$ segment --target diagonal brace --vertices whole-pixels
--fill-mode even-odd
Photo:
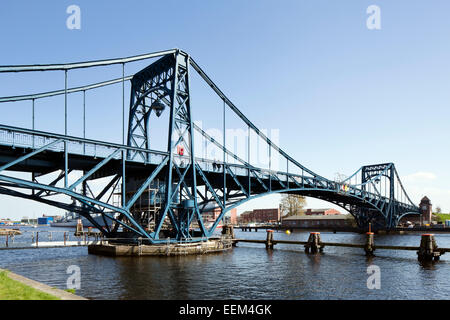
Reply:
[[[120,152],[123,151],[120,149],[118,149],[115,151],[106,158],[100,162],[93,168],[82,177],[72,184],[72,185],[67,189],[72,190],[81,183],[85,181],[87,179],[98,170],[106,164],[112,159]]]

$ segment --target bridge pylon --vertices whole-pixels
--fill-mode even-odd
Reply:
[[[61,64],[0,66],[0,74],[10,73],[58,71],[65,74],[64,90],[0,97],[0,103],[13,103],[19,101],[32,101],[32,128],[20,128],[0,123],[0,194],[36,201],[78,214],[86,218],[108,238],[124,237],[136,242],[140,239],[153,244],[166,242],[199,241],[210,238],[226,213],[246,202],[269,194],[290,193],[321,199],[342,207],[353,215],[361,228],[366,228],[369,222],[375,228],[394,228],[406,214],[420,214],[419,209],[406,194],[393,162],[361,167],[356,173],[343,181],[333,181],[317,174],[291,157],[273,142],[239,110],[187,53],[177,48],[133,57],[95,61]],[[125,111],[125,81],[131,82],[127,140],[123,131],[123,143],[113,143],[85,138],[85,121],[83,121],[83,138],[67,135],[68,95],[82,93],[84,111],[86,91],[122,83],[122,107]],[[225,138],[226,111],[231,112],[234,120],[248,129],[247,152],[239,155],[227,148],[225,141],[219,142],[193,123],[190,90],[190,70],[194,71],[223,104],[223,134]],[[64,94],[65,121],[64,134],[35,130],[35,102]],[[122,64],[122,77],[69,89],[67,80],[70,70],[101,67]],[[223,154],[223,161],[195,156],[194,131]],[[258,149],[267,149],[268,166],[259,164],[250,155],[252,133],[257,139]],[[133,75],[125,76],[125,63],[158,59]],[[153,150],[154,141],[161,138],[152,136],[153,129],[161,130],[156,121],[166,122],[162,134],[167,143],[163,150]],[[203,213],[212,211],[220,213],[211,221],[204,222]],[[274,159],[282,167],[273,167]],[[11,170],[23,175],[10,175]],[[94,188],[93,183],[105,178]]]
[[[158,184],[158,190],[162,195],[159,205],[160,210],[153,217],[152,237],[156,240],[160,238],[160,233],[165,222],[171,225],[170,231],[163,230],[164,236],[179,239],[188,239],[194,237],[194,232],[191,227],[193,221],[196,221],[201,233],[196,232],[195,236],[208,237],[204,226],[197,202],[196,169],[194,155],[194,138],[189,86],[189,56],[185,53],[177,50],[174,54],[166,55],[134,75],[131,81],[131,97],[129,115],[128,137],[127,142],[129,146],[144,149],[150,149],[152,136],[150,134],[150,129],[154,121],[162,121],[160,117],[164,111],[169,114],[167,128],[167,156],[163,161],[167,163],[161,176],[157,178]],[[127,162],[141,156],[145,162],[148,155],[138,151],[129,151],[127,157]],[[133,187],[134,183],[126,182],[124,187],[128,190]],[[150,185],[150,181],[146,180],[139,187]],[[127,203],[131,199],[125,199]]]

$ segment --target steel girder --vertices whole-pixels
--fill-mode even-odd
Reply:
[[[9,155],[0,169],[0,193],[33,200],[78,212],[92,220],[92,214],[101,214],[105,220],[110,219],[116,223],[114,228],[98,226],[106,236],[113,236],[119,226],[152,243],[168,241],[159,237],[164,221],[169,220],[175,235],[174,241],[184,240],[191,241],[210,237],[220,221],[227,212],[245,202],[272,193],[296,193],[329,201],[349,211],[356,219],[360,227],[364,227],[370,222],[392,229],[405,214],[418,214],[419,210],[411,201],[404,190],[394,165],[390,163],[363,167],[345,181],[339,182],[328,180],[304,167],[277,146],[254,125],[223,93],[189,55],[180,50],[173,50],[129,58],[72,64],[11,67],[0,67],[0,72],[62,70],[66,72],[72,69],[114,64],[124,64],[128,62],[157,57],[161,58],[133,76],[75,88],[17,97],[0,97],[0,102],[31,100],[89,90],[131,79],[131,91],[127,146],[110,144],[29,130],[0,126],[0,131],[13,132],[12,149],[16,147],[14,137],[15,132],[32,137],[31,151],[23,155]],[[192,122],[189,86],[189,73],[190,65],[223,101],[239,118],[269,146],[269,153],[273,150],[287,161],[286,172],[257,168],[230,151]],[[133,206],[155,181],[161,182],[164,189],[164,199],[152,233],[146,228],[132,211]],[[197,130],[208,141],[214,144],[228,156],[237,161],[239,165],[218,161],[211,164],[207,160],[194,158],[193,130]],[[150,149],[151,143],[150,129],[152,115],[160,116],[161,112],[169,112],[167,152],[156,152]],[[94,145],[93,164],[83,169],[83,175],[69,185],[69,176],[74,168],[68,157],[75,157],[71,148],[72,144]],[[46,172],[29,168],[31,159],[56,148],[61,154],[61,165],[53,170],[46,168]],[[130,183],[133,174],[126,174],[127,165],[141,163],[154,165],[152,171],[145,174],[136,188],[132,189]],[[88,182],[104,175],[105,167],[118,160],[121,166],[111,168],[111,178],[100,192],[91,192]],[[205,227],[202,217],[203,212],[211,209],[211,205],[220,209],[221,213],[210,228]],[[7,168],[33,172],[31,181],[1,174]],[[121,203],[113,205],[109,201],[116,187],[121,184]],[[48,198],[55,195],[64,195],[79,202],[70,204]],[[196,219],[200,230],[200,237],[193,237],[190,227]],[[44,183],[42,177],[58,169],[59,173],[54,179]],[[108,151],[97,159],[97,150],[100,146]],[[290,163],[302,174],[288,172]],[[32,194],[27,194],[16,189],[30,189]],[[36,137],[42,141],[35,146]],[[36,162],[34,166],[38,169],[40,164]],[[82,191],[75,191],[81,185]]]

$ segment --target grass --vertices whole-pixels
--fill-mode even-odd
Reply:
[[[49,294],[40,291],[9,278],[6,271],[0,271],[0,300],[59,300],[58,298]]]
[[[441,222],[445,223],[445,220],[450,220],[450,214],[446,213],[448,214],[440,213],[434,213],[432,214],[436,216],[438,221]]]

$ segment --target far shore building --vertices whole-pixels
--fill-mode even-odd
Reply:
[[[222,209],[218,207],[205,212],[203,212],[202,216],[204,224],[205,223],[214,222],[218,218],[221,213]],[[238,209],[234,208],[229,211],[229,212],[225,214],[225,222],[234,225],[238,224],[237,223],[237,210]]]
[[[400,219],[399,225],[405,225],[409,222],[415,225],[423,225],[432,224],[432,204],[429,198],[425,196],[421,199],[419,206],[420,215],[407,215]]]
[[[306,209],[305,211],[305,215],[340,215],[341,213],[341,212],[335,209],[327,208],[325,209]]]
[[[304,228],[317,227],[321,228],[346,227],[351,227],[354,221],[353,217],[349,214],[332,214],[328,215],[299,215],[283,218],[282,223],[282,227],[293,228]]]
[[[281,211],[279,207],[277,208],[259,209],[255,209],[250,211],[246,211],[240,214],[238,218],[238,224],[259,223],[276,223],[281,221]]]

